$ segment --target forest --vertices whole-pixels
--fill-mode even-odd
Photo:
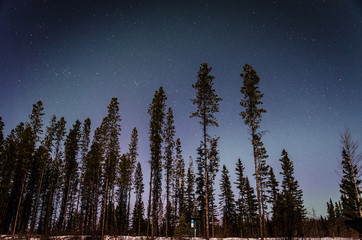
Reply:
[[[43,125],[44,108],[41,100],[34,104],[27,122],[21,122],[5,137],[3,131],[5,124],[0,116],[0,232],[5,235],[40,236],[45,239],[50,236],[65,235],[86,235],[93,239],[103,239],[105,235],[122,236],[170,237],[183,238],[196,235],[207,239],[231,237],[249,238],[340,237],[355,237],[359,234],[345,225],[345,220],[362,217],[362,210],[359,197],[360,173],[358,146],[347,129],[341,136],[342,149],[340,158],[341,176],[340,190],[341,196],[339,201],[326,200],[327,216],[309,217],[303,204],[303,191],[294,175],[294,165],[286,150],[282,151],[279,161],[282,170],[280,174],[282,181],[278,182],[273,169],[267,163],[267,151],[263,144],[262,117],[266,111],[263,107],[263,94],[259,89],[259,78],[252,66],[246,64],[240,75],[243,81],[240,87],[240,120],[249,130],[255,173],[251,176],[245,176],[243,162],[238,158],[234,169],[228,169],[225,165],[221,166],[217,137],[210,137],[209,128],[218,127],[216,115],[219,111],[220,98],[213,87],[212,68],[203,62],[199,69],[196,82],[191,86],[195,93],[192,103],[194,107],[190,116],[197,119],[202,133],[199,146],[195,146],[197,158],[186,161],[182,153],[182,142],[176,135],[173,112],[178,110],[166,106],[167,96],[162,86],[156,90],[149,106],[149,137],[150,159],[147,167],[141,164],[138,158],[138,129],[133,128],[127,151],[121,152],[119,142],[121,131],[121,118],[118,99],[112,98],[102,122],[95,130],[91,139],[91,118],[75,122],[70,129],[66,130],[66,118],[53,116],[47,126]],[[197,222],[199,228],[197,234],[191,226],[191,221]],[[150,179],[144,179],[143,171],[150,171]],[[230,182],[231,175],[236,176],[236,182]],[[220,182],[216,182],[216,174],[220,174]],[[251,181],[255,181],[256,188],[252,187]]]

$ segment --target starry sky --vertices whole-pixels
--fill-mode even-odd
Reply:
[[[195,109],[190,100],[196,94],[191,85],[197,81],[197,72],[201,63],[206,62],[213,67],[214,85],[217,94],[223,98],[217,118],[220,126],[210,128],[210,136],[220,136],[220,150],[221,164],[226,164],[235,182],[235,163],[240,156],[246,168],[246,174],[252,179],[253,169],[252,151],[248,131],[239,114],[242,109],[239,104],[241,97],[239,90],[242,84],[241,74],[243,65],[247,63],[253,66],[261,79],[259,88],[264,94],[264,108],[268,111],[263,117],[261,129],[267,131],[262,140],[270,157],[266,160],[274,169],[279,180],[281,170],[279,161],[282,148],[286,149],[295,167],[295,176],[304,192],[304,202],[309,214],[314,209],[317,215],[326,215],[326,203],[329,199],[338,200],[340,178],[336,173],[341,153],[339,134],[349,127],[355,141],[361,140],[362,128],[362,2],[357,0],[313,0],[207,1],[152,1],[38,0],[34,1],[2,0],[0,6],[0,115],[5,123],[5,135],[22,121],[27,121],[33,104],[41,99],[45,108],[44,124],[48,125],[51,115],[65,116],[68,130],[77,119],[81,121],[90,116],[93,130],[100,125],[112,97],[117,97],[120,103],[120,110],[122,130],[120,142],[122,152],[127,151],[132,129],[136,126],[139,132],[139,160],[142,164],[145,182],[149,179],[149,117],[147,110],[157,89],[163,85],[168,97],[167,105],[173,108],[175,117],[176,137],[180,137],[186,166],[190,156],[196,159],[196,148],[203,137],[197,119],[188,118]],[[219,188],[219,181],[214,187]]]

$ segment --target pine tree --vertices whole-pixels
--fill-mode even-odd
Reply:
[[[257,198],[255,195],[254,190],[250,185],[250,183],[247,177],[245,179],[245,183],[246,203],[246,218],[245,216],[246,229],[249,230],[245,235],[254,236],[254,230],[257,225],[258,217],[258,207]]]
[[[117,208],[118,224],[118,228],[119,232],[123,235],[127,234],[128,228],[127,213],[128,207],[127,209],[128,201],[128,192],[130,185],[131,177],[132,177],[130,169],[131,169],[131,160],[129,152],[128,154],[122,154],[121,159],[119,167],[119,172],[118,195],[118,204]]]
[[[165,229],[165,237],[168,238],[170,230],[173,228],[171,221],[172,217],[172,211],[173,213],[171,202],[171,184],[174,180],[174,173],[175,171],[173,162],[174,162],[173,152],[174,152],[175,143],[174,139],[175,133],[174,118],[172,109],[168,107],[168,111],[166,117],[166,121],[164,131],[164,140],[166,145],[165,148],[165,160],[164,167],[165,165],[166,189],[166,200]]]
[[[194,193],[195,177],[193,170],[193,162],[191,156],[190,158],[189,165],[188,167],[186,179],[185,201],[185,206],[184,215],[186,219],[187,222],[190,222],[192,217],[193,217],[193,213],[195,208],[195,197]]]
[[[131,199],[132,183],[132,179],[136,178],[131,176],[135,173],[135,171],[138,153],[137,151],[138,149],[138,132],[136,127],[134,127],[131,134],[131,138],[129,146],[130,169],[130,171],[131,175],[128,190],[128,196],[127,215],[127,226],[131,225],[130,224],[129,222],[130,216],[130,203]]]
[[[304,207],[302,198],[303,194],[299,186],[298,181],[294,177],[294,171],[293,162],[289,158],[287,152],[283,149],[282,153],[282,157],[280,160],[282,168],[282,172],[280,173],[283,177],[281,185],[281,193],[278,201],[274,218],[275,220],[275,224],[278,224],[283,227],[282,231],[284,234],[282,235],[290,238],[301,235],[302,220],[305,219],[306,211]]]
[[[158,222],[159,201],[161,200],[161,196],[162,188],[161,190],[162,170],[162,152],[163,132],[163,128],[165,116],[165,102],[167,98],[165,92],[161,86],[155,93],[152,103],[149,108],[148,112],[151,118],[150,123],[150,129],[149,134],[151,154],[151,158],[150,162],[151,168],[151,173],[152,187],[150,191],[152,190],[152,217],[151,238],[153,239],[156,234],[157,236]]]
[[[76,192],[76,188],[73,187],[76,186],[78,177],[78,166],[77,157],[79,149],[80,133],[81,122],[77,120],[73,126],[73,127],[69,132],[66,138],[65,145],[65,158],[64,171],[63,169],[64,175],[64,180],[62,189],[62,193],[63,193],[61,206],[59,219],[58,224],[59,224],[58,228],[60,231],[64,230],[66,226],[67,214],[72,213],[72,212],[68,210],[69,206],[73,202],[73,198]]]
[[[191,234],[191,230],[188,224],[184,215],[181,215],[179,219],[179,222],[175,230],[175,235],[176,239],[177,239],[181,240],[190,236]]]
[[[77,215],[78,229],[79,227],[78,231],[81,231],[83,222],[83,213],[79,208],[81,195],[81,191],[83,187],[84,182],[85,166],[86,157],[87,155],[90,142],[91,122],[90,118],[88,118],[84,120],[80,138],[81,163],[80,170],[80,174],[79,185],[77,193],[77,201],[75,209],[75,211]]]
[[[243,237],[243,232],[245,221],[246,218],[248,213],[246,211],[247,204],[246,202],[247,198],[246,187],[246,179],[244,176],[244,169],[245,169],[239,157],[236,166],[236,172],[237,178],[235,183],[238,190],[238,198],[236,202],[236,208],[237,220],[239,232],[239,237]]]
[[[234,195],[231,186],[229,172],[224,164],[223,166],[221,178],[220,187],[221,194],[219,195],[220,197],[220,202],[222,214],[222,217],[223,225],[222,225],[224,233],[224,237],[227,237],[234,236],[236,228],[236,217],[235,204]]]
[[[219,138],[212,138],[211,140],[210,138],[210,143],[209,158],[208,171],[209,181],[208,179],[209,187],[209,191],[208,189],[209,195],[209,206],[211,218],[212,228],[211,233],[213,238],[215,234],[215,229],[214,229],[216,213],[217,212],[216,207],[214,192],[214,184],[217,172],[219,171],[219,164],[220,160],[218,148],[218,142]]]
[[[133,214],[133,229],[137,236],[140,236],[141,230],[141,224],[143,223],[144,203],[143,205],[142,195],[144,191],[143,175],[141,165],[138,161],[138,163],[135,171],[134,186],[135,186],[134,191],[136,196],[135,198],[135,202]]]
[[[84,215],[84,225],[82,225],[82,232],[85,234],[90,234],[95,238],[97,227],[98,211],[100,187],[101,164],[103,160],[102,153],[101,132],[100,127],[95,130],[93,141],[91,145],[90,150],[87,154],[85,160],[85,167],[84,176],[81,193],[81,210]]]
[[[179,137],[176,141],[176,147],[175,145],[176,155],[175,157],[176,163],[174,182],[174,187],[173,185],[174,191],[174,206],[175,210],[174,217],[177,218],[177,216],[181,216],[182,214],[186,215],[186,210],[185,189],[185,164],[184,160],[182,156],[181,143]]]
[[[204,235],[206,235],[205,216],[206,203],[205,198],[205,178],[204,169],[205,171],[204,164],[204,154],[203,143],[201,142],[199,147],[197,149],[197,155],[198,155],[196,159],[197,170],[195,178],[196,190],[196,192],[195,190],[197,205],[196,203],[197,211],[197,217],[201,219],[200,230],[200,232]]]
[[[262,117],[262,113],[266,113],[265,109],[258,107],[263,103],[261,100],[264,94],[261,93],[258,86],[260,79],[254,69],[249,65],[247,64],[243,66],[244,72],[239,75],[243,78],[243,85],[239,91],[243,94],[243,98],[239,104],[245,109],[240,114],[243,119],[245,124],[249,127],[252,141],[253,151],[255,170],[255,174],[257,194],[259,215],[260,236],[262,240],[264,237],[263,225],[262,196],[261,182],[260,184],[261,175],[259,172],[260,161],[266,158],[266,152],[261,141],[261,133],[257,130],[259,129]]]
[[[108,115],[104,118],[100,127],[101,135],[101,141],[103,146],[102,153],[104,161],[103,164],[102,177],[103,175],[103,197],[102,202],[101,229],[101,238],[104,239],[104,233],[106,229],[110,232],[114,227],[114,218],[115,212],[113,199],[115,195],[114,190],[116,178],[116,170],[120,156],[119,135],[120,137],[121,128],[120,124],[121,118],[119,114],[119,104],[117,98],[112,98],[110,103],[108,107]]]
[[[190,118],[196,117],[200,119],[200,123],[202,127],[203,133],[203,143],[204,157],[205,191],[205,213],[206,239],[209,240],[209,220],[208,218],[209,214],[208,201],[209,197],[208,189],[209,185],[208,180],[209,180],[208,173],[207,139],[208,135],[207,127],[212,126],[219,126],[214,115],[215,113],[219,112],[219,103],[222,99],[215,92],[213,88],[213,82],[214,76],[210,75],[212,68],[208,67],[208,63],[202,63],[199,70],[198,75],[198,79],[196,83],[191,86],[197,91],[196,96],[192,101],[192,103],[197,106],[197,110],[191,114]]]
[[[360,173],[360,168],[359,162],[362,158],[362,155],[358,151],[358,146],[357,142],[353,141],[352,138],[351,133],[346,129],[343,135],[341,135],[342,153],[342,159],[341,163],[342,177],[340,187],[342,210],[343,215],[349,219],[357,218],[358,217],[362,217],[362,208],[359,195],[360,195],[359,187],[362,181],[359,179]]]
[[[267,186],[268,190],[267,189],[268,197],[267,201],[272,207],[272,213],[276,212],[275,211],[276,206],[278,198],[279,191],[278,187],[279,185],[278,181],[277,181],[272,167],[269,167],[269,172],[268,174],[269,178],[267,182]]]

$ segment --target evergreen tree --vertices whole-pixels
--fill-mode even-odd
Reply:
[[[166,145],[165,148],[165,162],[164,167],[165,165],[166,189],[166,200],[165,229],[165,233],[166,239],[169,235],[169,231],[173,228],[172,223],[172,213],[173,211],[171,203],[171,183],[174,182],[174,173],[175,171],[173,162],[174,162],[173,152],[174,152],[175,143],[174,139],[175,133],[174,118],[172,109],[168,107],[168,111],[166,117],[166,121],[164,131],[164,140]]]
[[[186,215],[186,210],[185,189],[185,164],[184,160],[182,156],[181,143],[179,137],[176,141],[176,148],[175,146],[176,154],[175,158],[176,162],[175,174],[174,183],[174,206],[175,210],[174,217],[181,216],[182,214]]]
[[[151,154],[151,158],[150,162],[151,168],[151,173],[152,187],[150,191],[152,190],[152,221],[151,234],[152,240],[156,234],[157,235],[158,224],[158,220],[159,202],[161,200],[161,196],[162,188],[161,190],[162,170],[162,152],[163,132],[163,128],[165,116],[165,102],[167,98],[165,92],[161,86],[155,93],[152,103],[149,108],[148,112],[151,118],[150,123],[150,129],[149,134]]]
[[[131,138],[129,146],[130,169],[131,177],[129,178],[130,180],[128,190],[128,197],[127,216],[127,226],[131,225],[130,224],[129,222],[130,216],[130,206],[132,186],[132,179],[136,178],[131,176],[135,173],[135,171],[138,153],[137,151],[138,149],[138,132],[136,127],[134,127],[131,134]]]
[[[357,142],[353,141],[350,132],[346,129],[344,133],[345,134],[341,135],[342,151],[342,159],[341,163],[342,177],[340,185],[341,200],[342,208],[342,212],[343,216],[349,219],[357,218],[358,217],[362,217],[362,208],[359,195],[360,195],[359,187],[362,181],[359,179],[360,173],[360,167],[359,163],[362,155],[358,151],[358,146]]]
[[[30,124],[33,135],[35,139],[35,143],[39,142],[40,140],[40,136],[43,132],[42,127],[43,126],[42,121],[42,117],[44,114],[43,109],[44,111],[43,105],[41,101],[39,101],[35,104],[33,104],[33,108],[32,113],[29,117],[30,119]]]
[[[197,217],[201,219],[200,228],[200,232],[204,235],[206,235],[205,216],[206,201],[205,200],[205,190],[204,186],[205,182],[204,165],[204,154],[203,143],[201,142],[199,147],[197,149],[197,155],[196,161],[197,169],[195,181],[196,187],[196,192],[195,190],[197,205],[196,203],[197,211]]]
[[[79,147],[81,122],[77,120],[73,126],[73,127],[69,132],[66,138],[65,145],[65,161],[63,173],[64,173],[64,179],[62,193],[63,193],[61,206],[59,220],[58,222],[60,231],[64,229],[66,225],[67,215],[73,213],[67,209],[70,207],[76,192],[76,188],[73,186],[77,186],[78,174],[78,165],[77,158]]]
[[[135,186],[134,191],[136,196],[135,197],[135,202],[133,214],[133,229],[137,236],[140,236],[141,232],[141,226],[144,220],[143,221],[144,206],[142,198],[142,195],[144,191],[143,175],[141,165],[138,161],[138,163],[135,171],[134,186]]]
[[[279,185],[278,181],[277,181],[272,167],[269,167],[269,172],[268,174],[269,178],[267,184],[268,189],[267,191],[268,195],[268,199],[267,201],[272,207],[272,213],[274,214],[278,198],[279,191],[278,187]]]
[[[192,101],[192,103],[197,106],[197,110],[191,114],[190,118],[196,117],[200,119],[200,123],[202,127],[203,133],[203,138],[204,162],[205,186],[204,184],[205,192],[205,218],[206,234],[205,236],[207,240],[209,239],[209,209],[208,198],[209,200],[208,191],[209,185],[208,168],[207,143],[208,133],[207,128],[210,126],[219,126],[214,115],[215,113],[219,112],[219,103],[222,99],[215,92],[213,88],[213,82],[214,76],[210,75],[212,68],[208,67],[208,63],[202,63],[199,70],[198,75],[198,79],[196,83],[191,86],[197,91],[196,96]]]
[[[245,219],[246,231],[245,232],[247,236],[254,236],[255,233],[254,230],[256,228],[258,220],[258,207],[257,198],[255,195],[254,190],[250,185],[250,183],[247,177],[245,179],[245,183],[246,203],[246,214],[247,212]]]
[[[209,207],[211,218],[212,228],[211,233],[213,238],[215,234],[215,229],[214,229],[216,213],[217,212],[216,207],[214,192],[214,184],[217,172],[219,171],[219,164],[220,160],[218,148],[218,142],[219,138],[212,138],[211,140],[210,138],[210,143],[209,158],[208,171],[209,181],[208,179],[209,187],[209,191],[208,189],[209,195]]]
[[[283,177],[281,188],[281,193],[277,202],[276,211],[273,216],[276,224],[283,227],[280,231],[283,235],[283,236],[291,238],[302,234],[302,221],[305,217],[306,211],[304,207],[302,198],[303,194],[299,186],[298,181],[294,177],[294,171],[293,162],[289,158],[287,153],[283,148],[282,154],[282,158],[280,159],[282,168],[282,172],[280,173]]]
[[[246,183],[246,179],[244,176],[244,169],[245,169],[239,157],[236,166],[236,172],[237,178],[235,183],[238,190],[238,198],[236,202],[236,208],[237,220],[239,232],[239,237],[243,237],[243,231],[246,217],[247,219],[247,214],[246,210],[247,206],[246,199],[247,201]]]
[[[117,208],[118,224],[118,229],[119,233],[123,235],[127,234],[128,228],[128,223],[127,219],[128,213],[127,214],[128,206],[127,208],[128,202],[128,196],[130,185],[131,177],[132,177],[130,169],[131,169],[131,161],[130,154],[122,154],[121,159],[119,167],[119,172],[118,195],[118,204]]]
[[[15,218],[13,222],[12,230],[13,238],[18,229],[17,227],[18,219],[20,217],[20,210],[21,204],[23,199],[24,189],[29,171],[30,163],[32,162],[33,154],[35,150],[34,147],[35,145],[34,140],[30,126],[26,126],[22,132],[20,137],[18,157],[17,162],[15,168],[15,173],[13,181],[13,185],[11,195],[15,201],[17,208],[16,206]]]
[[[78,227],[79,229],[77,230],[81,231],[83,222],[83,213],[79,208],[81,195],[81,191],[83,187],[85,169],[85,165],[86,157],[87,155],[90,142],[91,122],[92,121],[88,118],[84,120],[83,125],[83,126],[80,137],[80,145],[81,159],[80,174],[79,185],[77,193],[77,201],[75,209],[75,211],[77,215],[77,221],[79,225]]]
[[[121,128],[120,124],[121,118],[119,114],[119,104],[117,98],[112,98],[110,103],[108,107],[108,115],[104,118],[100,127],[101,135],[102,151],[103,159],[104,159],[102,172],[103,184],[102,214],[101,217],[101,236],[103,240],[105,231],[106,229],[109,233],[114,230],[115,224],[114,220],[115,213],[114,204],[113,200],[115,195],[115,191],[116,171],[120,156],[120,152],[119,139]]]
[[[259,171],[260,162],[267,157],[266,152],[261,141],[261,133],[257,130],[259,129],[262,117],[262,113],[266,113],[265,109],[258,107],[263,103],[261,100],[264,94],[261,93],[258,86],[260,79],[254,69],[249,65],[247,64],[243,66],[244,72],[239,75],[243,78],[243,85],[239,91],[243,94],[243,98],[239,104],[245,109],[240,114],[243,119],[245,124],[249,127],[252,141],[253,151],[255,170],[255,174],[257,194],[259,215],[260,236],[262,240],[264,237],[263,225],[262,196],[262,192],[261,185],[260,181],[262,177]]]
[[[81,193],[81,210],[84,216],[83,219],[82,232],[85,234],[90,234],[95,237],[97,226],[98,213],[100,186],[101,164],[103,160],[102,153],[102,146],[100,132],[100,128],[96,128],[92,144],[84,162],[85,166],[84,176]]]
[[[222,225],[224,233],[224,237],[227,237],[234,236],[236,228],[236,217],[235,204],[234,195],[231,186],[229,172],[224,164],[223,166],[221,178],[220,187],[221,194],[220,195],[220,202],[222,214],[222,217],[223,225]]]
[[[191,230],[188,223],[187,223],[186,219],[184,215],[181,215],[179,221],[179,222],[175,230],[175,235],[176,239],[180,239],[181,240],[190,236],[191,234]]]
[[[190,158],[189,165],[188,167],[186,181],[185,200],[185,214],[186,222],[190,222],[192,217],[193,217],[193,213],[195,208],[195,197],[194,193],[195,177],[193,170],[193,162],[191,156]]]
[[[42,210],[41,217],[39,225],[40,225],[42,234],[48,235],[52,229],[57,217],[57,208],[59,203],[61,184],[63,164],[63,146],[64,138],[66,131],[66,127],[65,129],[66,122],[63,117],[56,121],[55,115],[52,119],[54,122],[54,124],[51,142],[46,143],[50,145],[51,150],[49,150],[52,157],[49,161],[46,166],[45,179],[43,186],[44,186],[42,200]],[[52,143],[54,139],[54,143]]]

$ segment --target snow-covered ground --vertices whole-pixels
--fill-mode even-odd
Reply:
[[[145,240],[148,238],[146,237],[117,236],[105,236],[105,240]],[[67,235],[63,236],[57,236],[49,237],[49,239],[56,240],[63,240],[80,239],[85,240],[85,239],[90,236],[82,236]],[[354,238],[348,238],[337,237],[333,238],[299,238],[301,239],[296,238],[296,240],[351,240]],[[257,240],[254,238],[210,238],[210,240]],[[39,237],[26,238],[25,236],[16,236],[15,239],[37,240],[41,240],[40,239]],[[11,235],[0,235],[0,239],[13,239]],[[172,238],[158,237],[157,236],[156,240],[172,240]],[[281,238],[265,238],[265,240],[278,240]],[[190,238],[190,240],[204,240],[201,238]]]

